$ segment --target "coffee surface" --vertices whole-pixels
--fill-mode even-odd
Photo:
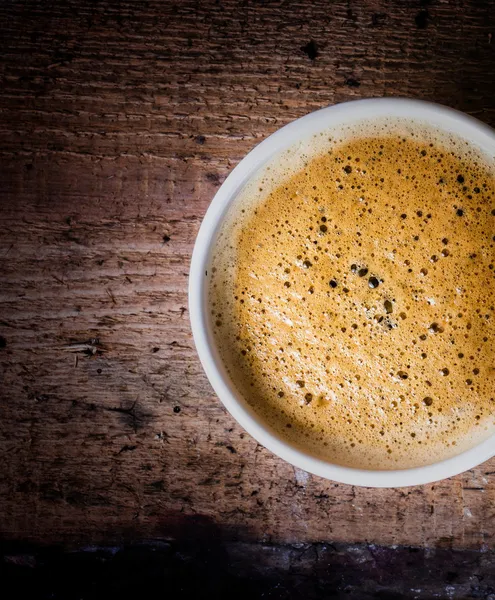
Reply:
[[[492,167],[461,140],[436,141],[434,136],[427,137],[387,133],[330,142],[324,151],[310,158],[297,171],[267,175],[256,188],[221,233],[213,256],[209,293],[212,322],[219,349],[235,386],[259,415],[285,439],[315,455],[346,466],[380,469],[406,468],[436,462],[471,447],[495,431],[495,358],[494,354],[495,304],[495,182]]]

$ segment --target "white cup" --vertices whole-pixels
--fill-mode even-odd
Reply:
[[[220,357],[213,335],[208,304],[208,272],[213,244],[227,210],[247,182],[271,159],[280,152],[322,131],[385,117],[397,117],[420,122],[445,132],[457,134],[491,157],[495,157],[495,131],[479,121],[458,111],[440,105],[416,100],[404,99],[378,98],[353,101],[336,105],[313,112],[285,126],[270,136],[251,151],[229,175],[215,196],[205,216],[196,240],[191,263],[189,285],[189,310],[195,344],[204,369],[214,390],[227,409],[243,428],[262,445],[296,467],[325,478],[353,485],[373,487],[399,487],[423,484],[453,476],[476,466],[495,455],[495,435],[461,454],[433,464],[401,470],[366,470],[341,466],[314,456],[288,443],[260,418],[232,384]]]

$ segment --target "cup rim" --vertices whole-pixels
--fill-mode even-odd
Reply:
[[[440,104],[405,98],[374,98],[349,101],[314,111],[280,128],[251,150],[230,173],[215,195],[205,215],[196,239],[190,266],[188,295],[190,319],[194,342],[204,370],[217,396],[232,416],[258,443],[297,468],[336,482],[366,487],[403,487],[429,483],[453,476],[475,467],[495,455],[495,434],[471,448],[453,457],[424,466],[397,470],[368,470],[338,465],[314,456],[309,452],[288,443],[269,428],[235,389],[230,381],[213,340],[207,307],[208,269],[211,251],[216,235],[230,204],[244,186],[267,161],[280,151],[290,147],[299,139],[306,138],[330,126],[354,122],[363,119],[391,116],[426,122],[440,129],[466,136],[483,146],[495,149],[495,130],[471,116]]]

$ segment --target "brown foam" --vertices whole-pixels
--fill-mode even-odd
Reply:
[[[492,165],[463,141],[429,131],[421,133],[422,142],[408,130],[403,134],[380,130],[369,137],[321,142],[313,156],[307,155],[296,171],[287,171],[290,162],[280,161],[246,190],[227,219],[214,253],[210,292],[212,320],[220,351],[236,386],[255,410],[289,441],[333,462],[356,467],[390,469],[417,466],[444,459],[476,444],[495,431],[494,289],[495,183]]]

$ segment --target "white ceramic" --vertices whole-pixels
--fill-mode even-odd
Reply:
[[[252,437],[275,454],[298,468],[335,481],[359,486],[378,487],[399,487],[423,484],[453,476],[476,466],[495,455],[495,435],[469,450],[449,459],[422,467],[400,470],[364,470],[340,466],[318,458],[290,445],[271,430],[258,416],[231,384],[214,343],[207,302],[207,289],[210,252],[224,215],[229,206],[249,179],[272,157],[297,142],[330,127],[351,124],[364,119],[371,120],[385,116],[413,119],[468,139],[491,156],[495,156],[495,131],[479,121],[460,112],[437,104],[407,99],[378,98],[353,101],[332,106],[309,114],[283,127],[254,148],[229,175],[215,196],[204,218],[195,244],[190,271],[189,290],[189,306],[192,329],[196,347],[204,369],[217,395],[231,414]]]

